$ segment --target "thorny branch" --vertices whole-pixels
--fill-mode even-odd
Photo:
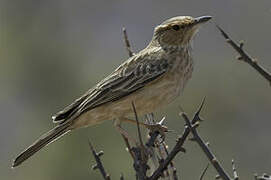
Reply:
[[[150,180],[155,180],[159,178],[164,170],[167,168],[170,163],[175,157],[179,152],[185,152],[185,150],[183,147],[183,145],[186,140],[187,139],[190,132],[190,128],[186,126],[184,131],[182,135],[177,139],[177,143],[176,144],[168,155],[167,157],[159,166],[149,179]],[[202,103],[195,114],[191,123],[194,124],[199,121],[201,121],[200,115],[199,115],[201,111],[204,104],[205,99],[203,99]]]
[[[135,147],[131,147],[128,140],[124,137],[125,142],[128,149],[131,155],[134,160],[134,168],[136,172],[136,178],[140,180],[156,180],[160,177],[164,177],[165,174],[170,180],[168,169],[169,164],[172,169],[172,180],[177,180],[178,179],[175,166],[174,168],[173,160],[179,152],[185,152],[183,145],[191,131],[193,135],[192,140],[196,141],[210,161],[218,173],[219,174],[215,179],[232,180],[217,160],[214,154],[210,150],[207,143],[204,142],[198,133],[196,129],[199,125],[199,122],[202,121],[200,114],[204,104],[206,98],[204,98],[200,106],[194,115],[194,116],[191,122],[187,116],[183,111],[180,115],[185,119],[186,125],[183,134],[178,138],[176,143],[172,150],[168,152],[166,143],[161,141],[157,147],[157,143],[159,136],[159,132],[155,131],[149,133],[150,137],[145,145],[143,143],[142,136],[140,130],[139,123],[135,106],[132,102],[132,105],[137,123],[137,127],[140,144]],[[255,69],[267,80],[271,83],[271,74],[258,64],[256,60],[250,57],[243,49],[243,43],[237,44],[232,40],[229,37],[218,25],[217,27],[223,36],[226,40],[240,55],[239,60],[243,60],[249,64]],[[152,148],[156,148],[160,151],[160,155],[162,158],[159,165],[149,178],[147,176],[147,171],[149,168],[148,163],[147,165],[148,160],[152,154],[150,152]],[[89,145],[97,164],[93,166],[93,169],[99,169],[102,175],[105,180],[110,180],[110,176],[106,172],[99,157],[104,153],[102,151],[97,154],[89,141]],[[131,50],[130,44],[128,39],[126,30],[123,27],[124,40],[126,48],[130,57],[134,54]],[[271,180],[271,176],[264,174],[260,176],[254,175],[255,180]],[[232,159],[233,180],[239,180],[234,161]],[[202,172],[199,180],[203,180],[203,178],[209,166],[209,162],[206,167]],[[161,154],[161,146],[166,154],[165,159]],[[124,180],[122,173],[120,179]],[[162,118],[161,125],[164,120]]]
[[[197,142],[200,147],[216,170],[219,175],[215,179],[232,180],[239,180],[239,176],[238,176],[234,160],[232,160],[233,179],[230,178],[230,177],[223,168],[209,148],[209,145],[203,141],[196,129],[199,125],[199,122],[203,120],[200,118],[200,113],[203,107],[205,98],[198,109],[194,115],[194,116],[191,122],[187,116],[183,111],[180,115],[185,119],[186,125],[183,134],[178,138],[177,142],[173,148],[168,154],[166,149],[167,157],[159,164],[158,168],[154,171],[150,177],[147,177],[146,173],[149,168],[147,164],[148,159],[149,155],[145,150],[147,147],[147,145],[132,147],[131,150],[134,155],[133,160],[134,158],[134,167],[136,174],[137,179],[142,180],[156,180],[160,177],[164,177],[164,172],[168,173],[167,169],[170,164],[174,169],[172,178],[175,180],[179,179],[176,174],[176,170],[172,163],[172,161],[179,152],[185,152],[185,150],[182,146],[187,139],[190,132],[194,135],[192,140]],[[106,172],[104,168],[100,159],[101,153],[96,153],[90,142],[89,143],[92,153],[94,156],[97,164],[92,169],[99,169],[105,180],[110,180],[109,176]],[[271,176],[265,174],[261,175],[263,176],[254,175],[255,180],[271,180]],[[208,168],[209,164],[208,164],[201,174],[200,180],[202,180]],[[122,174],[120,179],[124,179]],[[134,111],[136,116],[137,118],[136,111]]]
[[[110,178],[109,174],[107,174],[100,158],[104,153],[102,152],[104,151],[100,151],[98,154],[95,150],[90,141],[91,140],[88,140],[89,146],[92,153],[95,159],[96,163],[96,164],[92,166],[93,171],[94,170],[99,169],[99,170],[102,175],[104,179],[105,180],[110,180]]]
[[[137,124],[138,137],[140,142],[140,145],[138,145],[135,147],[134,147],[131,149],[134,155],[134,168],[136,172],[136,175],[137,179],[141,180],[145,180],[146,178],[146,173],[149,168],[147,164],[148,159],[147,158],[148,155],[146,153],[142,138],[141,132],[140,129],[138,117],[134,103],[132,101],[132,106],[134,113]]]
[[[194,122],[194,123],[190,121],[187,115],[184,112],[181,114],[184,119],[186,123],[186,124],[193,135],[193,138],[198,144],[201,148],[202,150],[208,158],[211,163],[218,173],[220,177],[224,180],[232,180],[223,168],[219,162],[216,158],[215,156],[211,151],[208,146],[202,139],[198,133],[196,129],[197,125],[198,127],[198,122]]]
[[[239,43],[241,44],[238,44],[232,40],[229,36],[220,26],[216,25],[216,26],[221,33],[222,35],[226,40],[226,42],[232,46],[234,50],[238,52],[240,56],[236,59],[241,60],[242,60],[247,63],[251,66],[267,80],[270,84],[271,86],[271,73],[266,70],[265,68],[260,65],[259,64],[257,60],[248,55],[248,53],[244,50],[243,49],[244,43],[242,42]]]

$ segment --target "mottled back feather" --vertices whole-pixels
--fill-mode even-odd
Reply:
[[[151,51],[143,51],[134,56],[130,58],[122,64],[111,74],[99,83],[93,88],[86,92],[84,95],[77,99],[63,110],[58,113],[52,117],[54,122],[59,123],[71,118],[71,117],[75,118],[73,115],[77,117],[86,111],[87,111],[106,103],[115,101],[128,95],[142,88],[150,82],[158,78],[162,75],[168,70],[169,66],[168,61],[160,57],[157,60],[152,57],[158,57],[148,52],[157,53],[157,49],[156,51],[151,50]]]

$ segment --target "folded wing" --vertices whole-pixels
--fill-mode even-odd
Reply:
[[[99,106],[106,103],[115,101],[128,95],[144,87],[149,83],[163,75],[169,68],[168,60],[162,59],[146,59],[151,56],[140,55],[142,56],[134,56],[132,57],[120,66],[111,74],[106,78],[99,83],[92,89],[91,89],[82,96],[76,100],[70,105],[63,110],[57,113],[53,118],[53,122],[62,122],[75,116],[78,116],[84,112]]]

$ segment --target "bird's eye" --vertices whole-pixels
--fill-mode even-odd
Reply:
[[[172,28],[173,30],[178,31],[180,28],[180,26],[178,25],[173,25]]]

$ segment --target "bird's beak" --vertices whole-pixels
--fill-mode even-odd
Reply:
[[[211,19],[213,18],[210,16],[202,16],[200,17],[195,18],[194,25],[198,25],[206,22],[210,20]]]

